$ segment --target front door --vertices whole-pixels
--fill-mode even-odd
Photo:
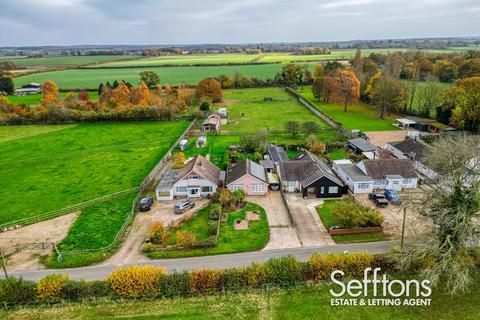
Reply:
[[[200,197],[200,188],[189,188],[188,191],[188,197]]]

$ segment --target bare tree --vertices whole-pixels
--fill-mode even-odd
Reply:
[[[439,173],[436,178],[432,179],[424,189],[423,197],[416,203],[409,203],[418,209],[421,215],[431,220],[432,224],[419,238],[407,244],[406,249],[398,254],[400,265],[403,270],[415,270],[420,269],[423,276],[431,281],[433,286],[442,283],[451,294],[466,291],[472,282],[472,273],[475,267],[474,261],[469,251],[469,246],[478,236],[478,219],[480,215],[480,202],[478,197],[480,189],[480,147],[477,139],[472,136],[460,135],[442,136],[434,145],[432,154],[426,160],[427,164]]]
[[[417,85],[420,75],[420,67],[419,63],[415,60],[413,63],[413,65],[411,77],[408,81],[408,85],[409,103],[409,110],[411,111],[413,107],[413,103],[414,103]]]
[[[421,116],[429,118],[433,109],[436,108],[440,101],[440,98],[443,91],[438,81],[438,79],[433,76],[428,76],[425,82],[419,87],[417,95],[417,99],[419,111]]]

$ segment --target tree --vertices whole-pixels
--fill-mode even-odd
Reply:
[[[14,89],[14,85],[13,80],[9,77],[4,76],[0,76],[0,92],[2,91],[7,93],[9,95],[13,95],[15,90]]]
[[[133,105],[138,106],[148,106],[149,104],[151,93],[149,89],[145,83],[141,82],[139,86],[135,87],[133,87],[130,91],[130,101]]]
[[[300,131],[301,127],[299,122],[295,120],[289,120],[284,123],[285,130],[286,129],[294,138]]]
[[[450,122],[457,127],[476,132],[480,131],[480,77],[471,77],[460,80],[457,80],[455,84],[455,88],[449,90],[450,93],[455,94],[455,99],[450,99],[450,102],[454,100],[455,103]]]
[[[157,73],[150,71],[145,71],[140,73],[140,81],[146,84],[148,88],[153,89],[157,87],[160,83],[160,79]]]
[[[311,121],[307,121],[302,124],[302,128],[304,132],[308,135],[317,133],[320,131],[320,127],[317,122]]]
[[[419,238],[407,244],[406,249],[398,255],[401,268],[405,271],[420,268],[422,276],[430,280],[433,286],[441,284],[453,294],[467,290],[472,281],[472,275],[475,268],[475,264],[468,251],[469,244],[477,237],[476,224],[480,215],[480,202],[478,196],[480,192],[480,180],[472,177],[472,172],[479,172],[480,166],[478,159],[480,152],[480,145],[475,137],[464,135],[443,135],[433,146],[433,150],[426,159],[426,164],[430,167],[435,168],[440,174],[431,181],[427,181],[428,185],[424,190],[422,198],[410,199],[407,204],[419,211],[421,215],[429,219],[433,224]]]
[[[324,74],[330,76],[336,76],[337,72],[342,69],[343,69],[343,65],[337,61],[330,61],[326,63],[324,67]]]
[[[314,154],[321,156],[325,151],[326,146],[318,139],[318,137],[313,134],[311,134],[307,137],[306,141],[306,145],[308,148],[308,150]]]
[[[219,201],[222,206],[223,209],[228,210],[233,207],[233,205],[235,202],[235,197],[229,189],[223,188],[219,190]]]
[[[291,63],[282,67],[282,71],[281,71],[280,75],[282,82],[285,86],[294,87],[302,83],[303,79],[303,71],[302,67],[296,64]]]
[[[318,81],[319,79],[325,75],[325,70],[323,65],[321,64],[315,64],[313,74],[313,78],[314,82]]]
[[[148,236],[153,243],[159,243],[163,245],[166,245],[169,237],[168,230],[163,224],[163,223],[158,221],[153,223],[149,225],[148,230]]]
[[[430,118],[431,112],[433,110],[438,106],[443,90],[439,84],[436,78],[429,76],[426,82],[424,82],[422,86],[419,87],[417,95],[417,101],[420,114],[423,117]]]
[[[56,102],[58,97],[58,88],[56,84],[52,81],[48,80],[43,83],[42,88],[42,104],[47,105]]]
[[[330,102],[331,98],[333,95],[336,89],[336,79],[333,77],[329,76],[325,76],[320,78],[314,82],[312,88],[312,92],[314,96],[318,101],[329,102]]]
[[[121,106],[128,106],[130,102],[130,90],[124,82],[122,82],[124,81],[120,82],[116,88],[112,90],[112,95],[111,99],[113,103],[116,107]]]
[[[173,156],[172,161],[172,168],[176,169],[183,168],[186,160],[186,157],[184,153],[182,152],[178,152]]]
[[[420,65],[415,61],[412,66],[412,70],[410,78],[408,81],[408,85],[409,105],[409,109],[412,110],[416,92],[417,86],[420,76]],[[406,103],[405,106],[406,108]]]
[[[186,231],[179,231],[176,235],[176,244],[178,247],[185,248],[191,248],[195,245],[196,241],[196,235],[191,232],[184,230]]]
[[[89,96],[88,91],[84,90],[80,90],[78,94],[78,99],[83,102],[85,102],[89,101]]]
[[[207,78],[200,81],[197,86],[195,94],[197,98],[197,99],[201,100],[202,99],[209,99],[214,102],[220,102],[223,96],[223,94],[221,86],[219,82],[213,78]]]
[[[360,96],[360,82],[354,73],[350,70],[342,70],[338,72],[338,77],[336,82],[337,86],[337,96],[339,97],[339,101],[343,102],[344,106],[344,112],[348,111],[347,110],[347,106],[352,103],[357,102]]]
[[[233,82],[232,78],[226,75],[221,75],[215,79],[220,82],[221,87],[224,89],[232,88],[233,86]]]
[[[458,77],[461,78],[465,78],[477,76],[480,76],[480,59],[468,59],[459,66],[458,71]]]
[[[403,104],[405,100],[405,88],[403,84],[397,79],[387,76],[383,76],[374,83],[372,89],[371,96],[373,103],[379,107],[380,111],[380,118],[383,119],[385,118],[385,113],[391,111],[398,110]]]
[[[457,75],[457,71],[458,69],[457,65],[451,62],[444,60],[439,60],[434,64],[433,69],[433,74],[442,82],[452,82],[456,79]]]
[[[199,106],[199,110],[204,111],[209,111],[210,109],[210,104],[207,100],[203,100],[203,102],[202,100]]]
[[[234,197],[235,196],[237,204],[240,206],[242,206],[245,198],[246,196],[246,192],[242,189],[238,189],[233,192]]]
[[[405,63],[404,59],[402,57],[399,53],[394,53],[392,54],[388,54],[387,57],[385,64],[385,74],[390,77],[392,78],[399,79],[402,68]]]

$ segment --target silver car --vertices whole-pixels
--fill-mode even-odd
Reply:
[[[183,200],[176,203],[174,207],[174,212],[177,214],[182,214],[189,209],[193,208],[195,205],[194,201],[187,199],[188,200]]]

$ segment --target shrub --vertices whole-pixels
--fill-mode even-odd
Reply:
[[[163,245],[165,245],[168,240],[168,229],[164,226],[162,222],[155,222],[149,225],[148,235],[150,239],[153,243],[159,243]]]
[[[203,269],[191,273],[192,283],[191,281],[192,288],[192,292],[198,292],[205,293],[217,291],[222,289],[221,283],[221,279],[222,271],[218,270],[208,269]]]
[[[109,285],[106,281],[90,281],[86,283],[87,285],[85,289],[84,297],[87,298],[99,297],[103,297],[107,296],[111,294],[111,291]]]
[[[8,278],[6,279],[0,280],[0,302],[8,304],[25,304],[33,302],[35,295],[35,283],[31,281],[24,280],[21,278]]]
[[[152,243],[144,243],[142,246],[142,252],[147,253],[153,252],[154,251],[154,247]]]
[[[364,269],[370,266],[374,259],[373,255],[365,253],[360,253],[342,254],[338,253],[332,254],[326,254],[314,253],[309,259],[307,264],[306,277],[307,280],[312,280],[316,281],[329,279],[332,271],[337,270],[342,270],[345,274],[346,277],[354,277],[363,275]]]
[[[349,229],[365,227],[380,227],[383,221],[383,217],[378,211],[363,206],[352,201],[341,201],[336,203],[332,210],[335,217],[342,228]]]
[[[266,277],[267,277],[264,266],[261,264],[252,263],[254,264],[252,264],[246,268],[247,286],[252,287],[258,287],[266,282]]]
[[[184,153],[183,152],[179,152],[175,154],[172,159],[172,168],[177,169],[183,168],[185,164],[186,158]]]
[[[187,271],[182,273],[176,273],[170,274],[160,278],[157,285],[162,296],[172,296],[182,294],[187,294],[191,292],[192,285],[191,276]]]
[[[158,292],[156,285],[161,277],[165,276],[166,272],[164,268],[150,265],[145,265],[143,266],[130,266],[123,268],[119,268],[114,271],[107,277],[107,281],[109,284],[111,289],[119,296],[129,298],[136,298],[144,296],[155,296]]]
[[[221,205],[219,204],[214,204],[211,206],[210,215],[210,220],[215,220],[215,221],[219,219],[222,212]]]
[[[61,297],[61,293],[62,289],[69,281],[68,275],[64,274],[63,275],[57,274],[52,274],[43,278],[37,282],[36,289],[36,296],[38,301],[43,302],[53,302],[58,301]]]
[[[86,297],[87,285],[85,281],[74,281],[70,280],[61,288],[60,293],[60,295],[62,299],[76,300],[77,299]]]
[[[188,231],[179,231],[177,234],[176,240],[176,244],[178,247],[189,248],[193,247],[195,245],[196,241],[196,236],[192,233]]]
[[[291,256],[275,259],[271,259],[267,261],[264,265],[265,274],[267,283],[278,284],[282,285],[285,284],[292,284],[299,281],[303,280],[303,266],[298,260]]]
[[[223,287],[227,289],[231,289],[238,290],[243,288],[248,287],[248,278],[247,269],[245,268],[233,268],[235,269],[231,269],[225,270],[222,274],[222,278],[221,282]]]

